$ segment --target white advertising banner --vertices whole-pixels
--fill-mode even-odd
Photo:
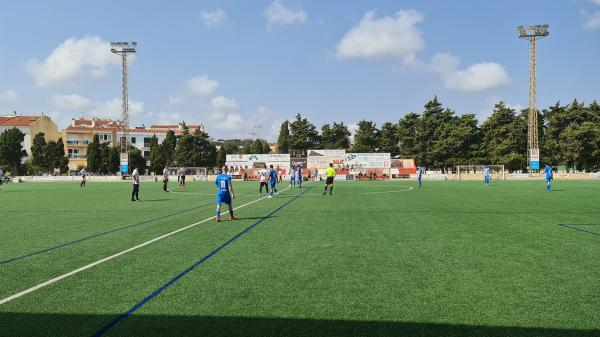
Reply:
[[[226,161],[229,162],[247,162],[248,160],[248,155],[236,154],[230,154],[226,155]]]
[[[307,159],[307,168],[314,168],[323,169],[328,167],[330,163],[334,163],[334,167],[338,167],[345,166],[345,160],[344,156],[309,156]]]
[[[345,159],[345,164],[351,168],[362,168],[385,169],[391,167],[391,157],[390,153],[347,153]]]
[[[269,158],[268,161],[271,162],[290,162],[290,154],[268,154]]]
[[[267,154],[249,154],[248,157],[248,161],[249,163],[260,162],[268,162],[269,160],[269,155]]]
[[[345,156],[346,152],[345,150],[308,150],[308,157],[320,157],[318,156],[325,157],[335,157],[339,158]]]
[[[267,166],[272,165],[275,167],[279,166],[280,168],[285,170],[289,169],[290,165],[290,154],[250,154],[246,155],[238,154],[231,155],[226,155],[226,166],[239,166],[243,168],[251,168],[257,163],[263,163]]]

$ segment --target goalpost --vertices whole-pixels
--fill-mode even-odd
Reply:
[[[187,176],[191,176],[192,177],[191,181],[208,181],[208,171],[206,167],[188,167],[184,168],[186,169],[185,175]],[[167,167],[171,174],[171,176],[177,176],[179,171],[181,167]]]
[[[483,169],[487,166],[490,170],[490,175],[491,179],[498,180],[506,180],[506,173],[504,165],[461,165],[456,167],[456,171],[460,181],[465,176],[483,174]]]

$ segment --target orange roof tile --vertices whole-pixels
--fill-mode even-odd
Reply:
[[[121,131],[121,120],[99,119],[83,119],[76,119],[68,126],[63,131],[76,132],[80,131],[83,132],[89,131],[104,132],[117,132]],[[171,125],[152,125],[148,128],[144,127],[136,128],[130,128],[129,133],[163,134],[172,129],[177,134],[181,134],[180,125],[176,124]],[[197,129],[205,130],[202,124],[196,125],[187,125],[191,132],[195,131]]]
[[[3,126],[30,126],[44,116],[3,116],[0,120],[0,125]]]

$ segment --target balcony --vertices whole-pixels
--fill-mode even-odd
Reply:
[[[86,159],[86,154],[69,154],[66,156],[70,159]]]
[[[89,144],[89,140],[67,140],[66,143],[68,145],[87,145]]]

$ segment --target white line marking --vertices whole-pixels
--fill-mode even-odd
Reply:
[[[201,224],[216,218],[216,216],[213,216],[200,221],[173,231],[140,244],[89,264],[81,267],[72,271],[56,277],[39,284],[3,299],[0,301],[0,305],[7,303],[13,300],[57,282],[71,276],[123,255],[163,239]],[[234,208],[235,209],[239,209],[257,202],[268,197],[263,197]],[[290,188],[287,188],[279,192],[282,193]]]

